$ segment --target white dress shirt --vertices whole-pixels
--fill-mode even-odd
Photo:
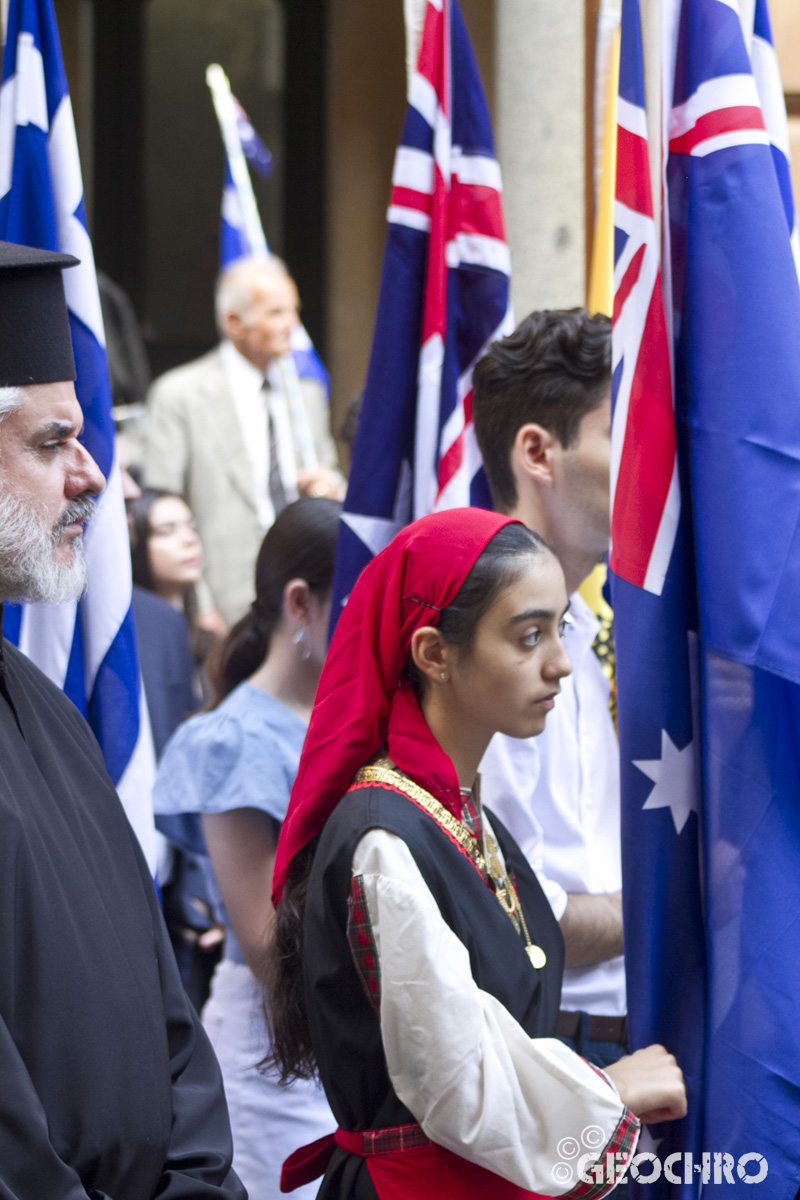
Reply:
[[[591,646],[601,625],[577,592],[571,598],[570,618],[563,641],[573,665],[573,673],[561,682],[561,690],[541,736],[519,740],[496,734],[481,764],[482,800],[510,830],[531,863],[559,921],[565,912],[568,893],[608,894],[621,890],[620,801],[618,741],[609,710],[609,683]],[[615,1017],[626,1013],[624,958],[620,956],[595,965],[565,970],[561,1008]]]
[[[432,1141],[522,1187],[546,1195],[569,1194],[573,1188],[554,1175],[563,1139],[591,1126],[598,1131],[594,1146],[599,1162],[621,1126],[638,1129],[638,1122],[621,1102],[611,1081],[554,1038],[531,1039],[497,999],[478,987],[473,979],[467,950],[446,923],[406,844],[394,834],[376,828],[361,838],[353,857],[353,876],[360,876],[380,967],[380,1023],[389,1076],[395,1091]],[[629,1154],[636,1152],[634,1136]]]
[[[279,471],[288,503],[298,498],[294,443],[287,402],[280,385],[277,371],[270,367],[265,374],[270,387],[264,390],[265,375],[239,352],[229,340],[223,340],[220,348],[224,369],[229,385],[248,458],[252,468],[259,523],[263,533],[271,526],[276,516],[269,489],[269,414],[275,425]]]

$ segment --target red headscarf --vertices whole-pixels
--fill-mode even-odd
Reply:
[[[279,903],[291,860],[321,829],[362,765],[387,742],[389,755],[399,768],[437,797],[456,817],[461,815],[459,784],[453,764],[431,734],[408,681],[400,674],[409,656],[411,637],[417,628],[438,623],[440,612],[452,602],[488,542],[510,519],[480,508],[453,509],[421,518],[404,529],[362,572],[340,617],[322,673],[294,787],[280,837],[274,871],[273,902]]]

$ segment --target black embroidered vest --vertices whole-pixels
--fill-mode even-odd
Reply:
[[[390,1082],[382,1046],[379,1015],[368,997],[354,962],[347,933],[352,860],[358,842],[369,829],[383,828],[405,841],[447,924],[466,947],[476,985],[496,998],[531,1037],[554,1036],[559,1007],[564,950],[560,930],[540,885],[519,848],[497,818],[490,814],[490,821],[515,884],[531,940],[545,951],[547,962],[541,970],[533,968],[522,937],[473,862],[440,825],[407,796],[384,785],[361,785],[347,793],[325,825],[314,859],[307,893],[304,929],[304,974],[309,1025],[322,1081],[339,1126],[352,1131],[414,1123],[414,1117],[398,1098]],[[336,1149],[319,1197],[374,1197],[374,1191],[362,1161]]]

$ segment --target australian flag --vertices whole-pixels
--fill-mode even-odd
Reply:
[[[623,0],[617,185],[612,454],[612,556],[623,798],[623,874],[630,1022],[635,1046],[660,1041],[675,1053],[689,1083],[689,1114],[685,1121],[652,1129],[645,1149],[656,1147],[664,1172],[641,1195],[754,1194],[747,1186],[757,1181],[761,1200],[793,1200],[800,1186],[800,954],[800,649],[794,611],[800,591],[800,296],[795,258],[797,231],[788,170],[788,137],[766,0],[756,0],[748,25],[731,0],[664,0],[661,15],[662,63],[674,63],[664,88],[665,120],[645,109],[643,37],[639,0]],[[661,168],[651,182],[649,146]],[[688,1171],[680,1152],[694,1155]]]
[[[152,744],[142,699],[132,613],[130,551],[114,437],[104,335],[91,242],[88,233],[75,131],[52,0],[9,0],[0,97],[0,239],[73,254],[81,264],[63,273],[77,373],[76,389],[86,423],[82,439],[108,481],[85,538],[88,590],[81,602],[54,606],[8,606],[5,631],[66,693],[90,723],[102,749],[109,772],[154,871],[155,841],[150,793],[154,769]]]
[[[502,210],[502,188],[487,106],[469,39],[456,0],[429,1],[426,10],[416,70],[411,81],[402,139],[395,158],[382,279],[373,342],[341,528],[334,586],[334,619],[362,568],[408,522],[435,509],[474,504],[492,507],[472,425],[471,369],[488,344],[514,328],[509,303],[510,264]]]

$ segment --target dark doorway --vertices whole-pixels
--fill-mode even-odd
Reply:
[[[223,148],[204,74],[209,63],[220,62],[230,79],[230,86],[273,155],[272,179],[252,178],[269,248],[286,259],[299,284],[306,327],[324,354],[324,100],[325,88],[323,0],[108,0],[94,0],[92,7],[93,102],[91,223],[98,265],[127,290],[143,323],[154,375],[200,354],[216,342],[212,297],[219,256],[219,224],[224,168]]]

